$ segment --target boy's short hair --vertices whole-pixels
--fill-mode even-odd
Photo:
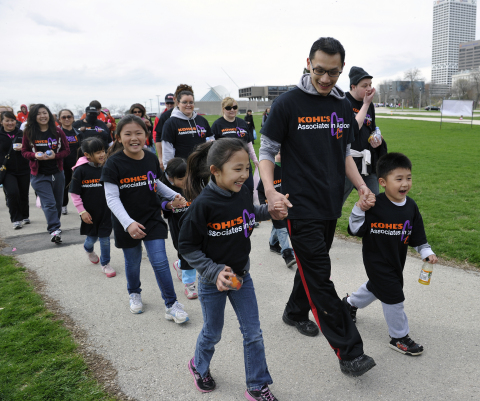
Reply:
[[[395,152],[391,152],[383,156],[378,160],[376,169],[378,178],[386,179],[389,174],[394,170],[398,168],[403,168],[412,171],[412,164],[409,158],[403,154]]]

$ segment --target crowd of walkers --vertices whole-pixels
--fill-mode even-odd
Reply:
[[[166,110],[151,122],[143,105],[135,103],[118,123],[98,101],[92,101],[77,122],[69,109],[61,109],[55,117],[45,104],[23,105],[17,116],[9,109],[1,112],[0,143],[1,180],[14,230],[30,223],[28,196],[30,184],[44,213],[52,243],[62,244],[61,214],[68,214],[69,197],[81,219],[80,234],[85,236],[84,249],[89,262],[99,265],[108,278],[117,276],[110,262],[110,235],[114,233],[115,246],[123,251],[130,312],[144,313],[140,275],[143,248],[149,257],[165,307],[165,318],[181,325],[191,319],[176,295],[165,247],[169,231],[178,257],[173,263],[174,275],[182,282],[186,299],[200,298],[204,323],[197,340],[193,356],[187,365],[198,391],[209,392],[217,387],[209,366],[222,333],[226,300],[231,302],[243,333],[246,385],[245,397],[249,400],[276,400],[269,387],[273,382],[267,364],[255,291],[250,270],[251,234],[260,221],[273,220],[269,249],[283,257],[288,267],[298,264],[292,290],[281,319],[305,336],[316,336],[320,328],[337,356],[342,373],[360,377],[376,365],[373,358],[364,353],[362,339],[356,327],[357,312],[377,299],[381,302],[390,337],[389,346],[402,354],[420,355],[424,348],[409,337],[408,320],[404,311],[403,270],[408,246],[414,247],[425,261],[438,262],[426,239],[422,218],[415,202],[407,196],[411,186],[412,163],[403,153],[388,153],[384,137],[372,135],[376,130],[372,77],[360,66],[349,69],[350,89],[346,94],[335,84],[344,68],[345,50],[334,38],[321,38],[313,43],[307,62],[308,72],[301,77],[297,87],[279,97],[263,114],[259,159],[253,147],[256,137],[254,120],[250,109],[244,119],[238,117],[238,101],[228,96],[221,102],[221,116],[212,125],[196,112],[193,87],[182,84],[166,97]],[[331,278],[330,249],[343,204],[355,187],[359,194],[349,220],[349,233],[363,237],[363,259],[368,279],[358,290],[340,300]],[[252,170],[260,171],[261,180],[256,186]],[[100,244],[100,257],[93,248],[97,240]],[[316,321],[308,320],[311,311]],[[385,192],[379,195],[379,184]]]

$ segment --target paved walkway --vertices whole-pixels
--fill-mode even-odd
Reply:
[[[340,371],[338,361],[324,337],[307,338],[282,322],[281,316],[292,286],[295,270],[286,268],[281,257],[268,251],[268,244],[271,222],[264,222],[254,232],[252,240],[252,275],[256,288],[269,368],[274,381],[271,387],[280,401],[317,400],[478,400],[480,389],[478,362],[480,358],[479,314],[480,296],[480,274],[440,265],[435,266],[431,286],[422,286],[417,282],[421,261],[408,256],[405,270],[406,308],[413,338],[425,346],[425,353],[419,357],[407,357],[388,348],[388,335],[380,304],[376,303],[358,313],[358,327],[364,341],[365,351],[375,359],[377,366],[360,378],[346,377]],[[0,237],[10,245],[2,253],[16,256],[28,269],[35,271],[46,284],[46,293],[58,301],[63,308],[88,335],[91,348],[111,361],[118,372],[117,382],[126,394],[139,400],[243,400],[245,385],[241,334],[232,307],[227,305],[225,328],[210,368],[218,386],[213,393],[201,394],[195,388],[186,366],[194,351],[196,339],[202,325],[202,319],[199,301],[186,299],[180,282],[174,277],[174,284],[179,299],[189,313],[191,321],[183,326],[164,319],[164,306],[151,268],[145,254],[142,263],[142,283],[145,314],[133,315],[129,311],[122,252],[112,246],[112,266],[117,269],[117,277],[107,279],[97,266],[89,262],[81,246],[82,239],[78,233],[79,219],[71,206],[71,214],[62,217],[64,243],[59,246],[51,244],[42,210],[32,207],[31,212],[32,224],[16,231],[11,228],[2,190],[0,192]],[[353,291],[366,280],[359,244],[336,239],[331,250],[333,280],[340,296]],[[174,262],[175,254],[171,241],[167,239],[167,251],[170,262]],[[30,204],[35,205],[32,195]]]

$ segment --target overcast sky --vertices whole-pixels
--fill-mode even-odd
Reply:
[[[0,104],[13,101],[17,108],[22,103],[65,104],[72,108],[76,105],[86,106],[95,98],[108,107],[144,103],[150,109],[150,98],[155,112],[157,95],[163,100],[166,93],[173,92],[179,83],[192,84],[197,101],[209,90],[209,86],[223,85],[238,99],[238,86],[296,84],[303,70],[312,43],[321,36],[332,36],[341,41],[346,50],[346,70],[337,83],[348,91],[348,72],[353,65],[360,66],[374,76],[374,85],[388,78],[402,78],[404,71],[413,67],[419,68],[426,80],[430,82],[433,6],[433,1],[423,0],[381,1],[330,0],[310,1],[277,0],[273,1],[219,1],[215,0],[145,1],[105,0],[101,1],[37,0],[0,0],[0,36],[3,42],[0,60]]]

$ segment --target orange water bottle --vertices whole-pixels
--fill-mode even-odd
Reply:
[[[429,285],[430,283],[432,273],[433,269],[433,265],[429,263],[428,264],[429,258],[427,257],[425,262],[423,263],[419,279],[419,283],[425,285]]]

